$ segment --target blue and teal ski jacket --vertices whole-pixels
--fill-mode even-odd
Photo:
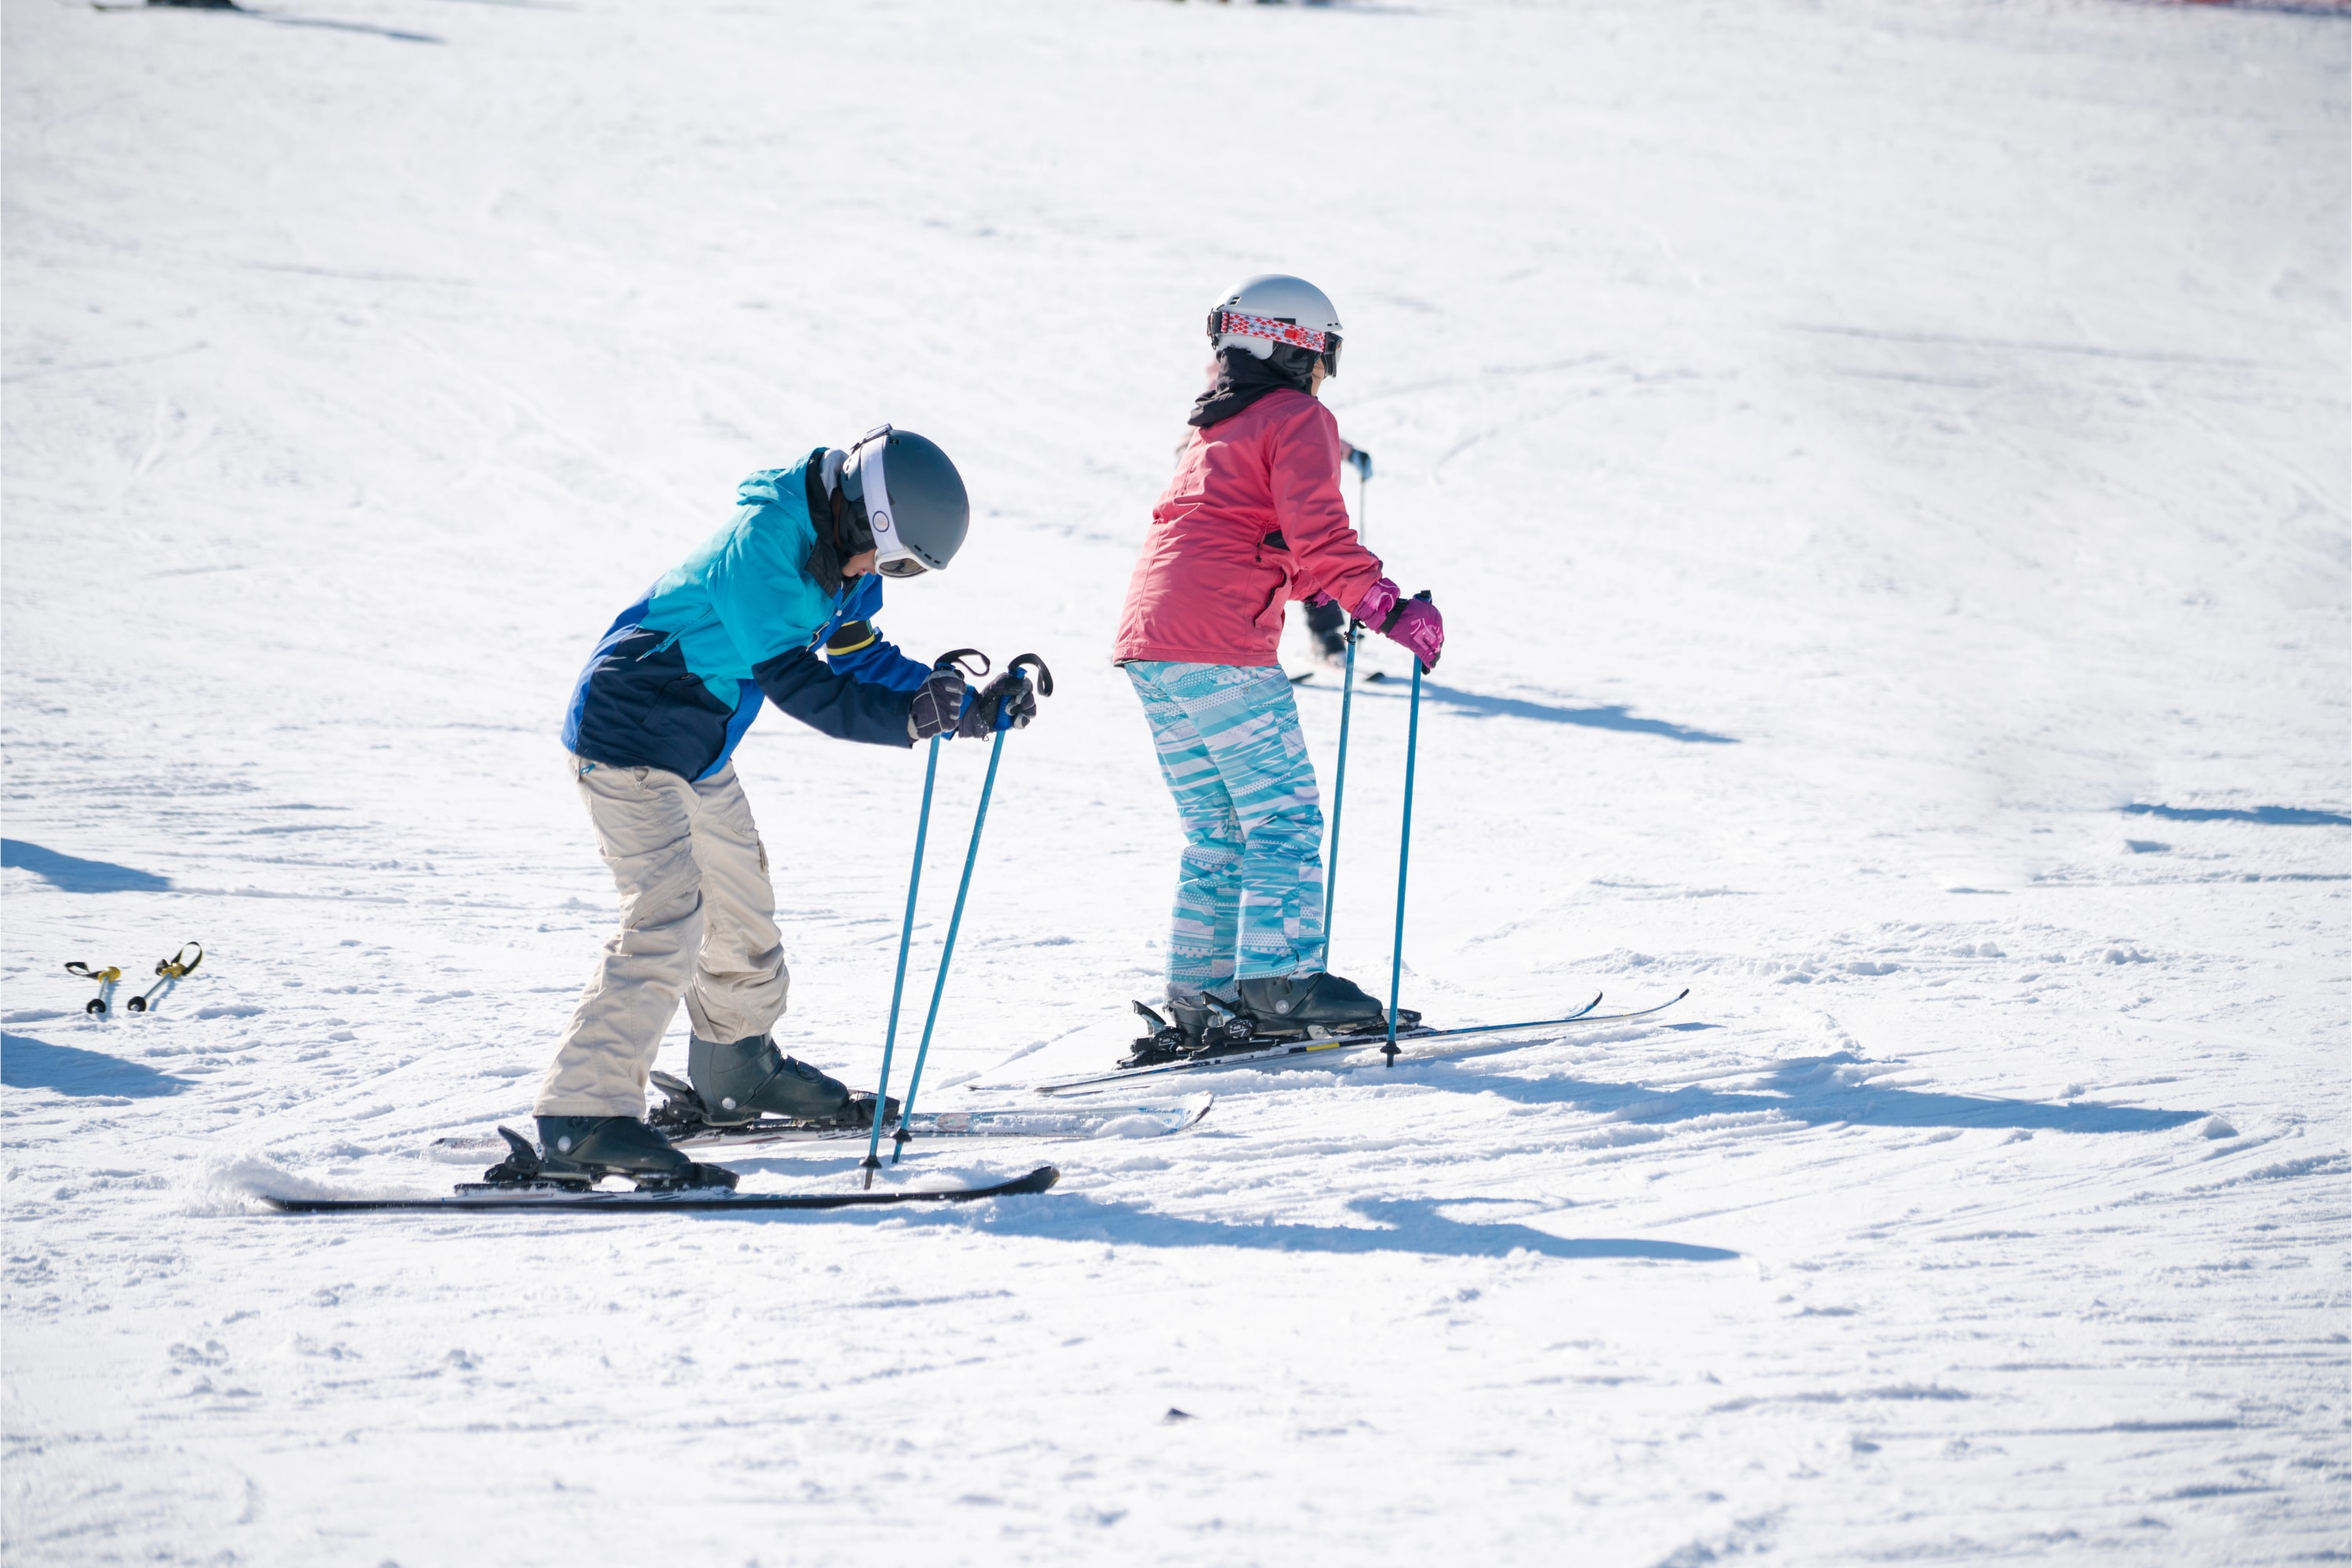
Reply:
[[[737,515],[618,616],[599,642],[575,684],[562,733],[566,748],[585,760],[614,766],[651,766],[698,780],[722,768],[766,700],[828,736],[908,748],[910,696],[928,676],[929,667],[901,655],[871,624],[882,600],[882,579],[871,574],[834,587],[817,584],[807,566],[815,540],[814,517],[829,503],[822,479],[824,447],[793,468],[758,471],[741,481]]]

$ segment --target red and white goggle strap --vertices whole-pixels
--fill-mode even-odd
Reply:
[[[1220,310],[1211,312],[1208,324],[1209,335],[1213,338],[1229,335],[1260,338],[1320,353],[1327,351],[1328,334],[1289,321],[1243,312]]]

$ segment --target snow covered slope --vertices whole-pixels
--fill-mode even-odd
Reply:
[[[247,16],[3,1],[5,931],[5,1552],[11,1563],[1700,1563],[1724,1558],[2284,1563],[2347,1550],[2347,29],[2341,13],[2059,0],[1717,0],[1277,7],[1087,3],[294,0]],[[1062,689],[1008,749],[927,1094],[938,1107],[1020,1102],[1033,1080],[1105,1060],[1155,979],[1176,828],[1108,638],[1128,566],[1200,376],[1200,313],[1236,277],[1278,268],[1316,279],[1351,329],[1332,407],[1377,459],[1367,538],[1451,624],[1423,713],[1406,999],[1465,1023],[1695,991],[1669,1020],[1395,1070],[1230,1076],[1197,1132],[1059,1146],[1054,1194],[898,1216],[296,1220],[260,1213],[253,1190],[441,1191],[431,1140],[520,1118],[604,928],[611,897],[552,733],[576,664],[615,609],[725,515],[739,475],[892,419],[955,453],[981,514],[952,574],[894,588],[885,626],[911,647],[1042,652]],[[835,746],[770,715],[740,756],[790,919],[789,1049],[863,1082],[876,1072],[921,758]],[[1360,696],[1334,963],[1385,979],[1405,701],[1401,680]],[[210,956],[154,1016],[86,1020],[68,959],[146,968],[192,937]],[[921,934],[934,952],[983,759],[950,748]],[[765,1191],[848,1184],[856,1155],[825,1144],[733,1162]],[[1009,1173],[1034,1148],[917,1150],[901,1182]],[[1299,689],[1328,784],[1338,692]]]

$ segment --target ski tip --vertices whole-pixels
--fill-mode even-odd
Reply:
[[[1036,1168],[1024,1176],[1004,1184],[1000,1190],[1006,1194],[1041,1194],[1054,1187],[1060,1179],[1061,1173],[1055,1166],[1045,1165]]]

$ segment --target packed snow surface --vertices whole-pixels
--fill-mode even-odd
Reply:
[[[2342,12],[2052,0],[1598,0],[1582,5],[286,0],[241,15],[5,0],[5,1543],[10,1563],[1598,1563],[2033,1560],[2206,1563],[2342,1559],[2347,1542],[2347,55]],[[1202,312],[1237,278],[1278,268],[1324,286],[1349,329],[1329,405],[1375,458],[1367,541],[1449,616],[1450,647],[1423,695],[1403,981],[1406,1004],[1467,1024],[1691,997],[1654,1022],[1520,1036],[1443,1062],[1223,1075],[1208,1121],[1177,1137],[913,1148],[888,1184],[995,1180],[1050,1159],[1058,1190],[964,1208],[748,1216],[281,1217],[254,1194],[433,1194],[465,1174],[431,1146],[521,1119],[614,911],[554,732],[574,670],[613,614],[728,514],[738,477],[892,421],[938,438],[964,467],[978,515],[952,573],[891,588],[885,628],[911,649],[1043,653],[1059,689],[1005,754],[923,1094],[934,1110],[1034,1104],[1036,1080],[1108,1065],[1156,987],[1177,826],[1109,638],[1128,570],[1201,376]],[[834,743],[771,713],[739,756],[773,860],[794,978],[785,1048],[865,1085],[877,1074],[922,756]],[[1375,641],[1355,701],[1334,967],[1385,989],[1409,694],[1399,650]],[[919,1024],[985,759],[947,750],[908,991]],[[149,1015],[87,1018],[67,960],[148,971],[193,939],[205,963]],[[846,1190],[861,1150],[817,1143],[738,1155],[746,1191]],[[1328,792],[1340,697],[1321,672],[1297,693]]]

